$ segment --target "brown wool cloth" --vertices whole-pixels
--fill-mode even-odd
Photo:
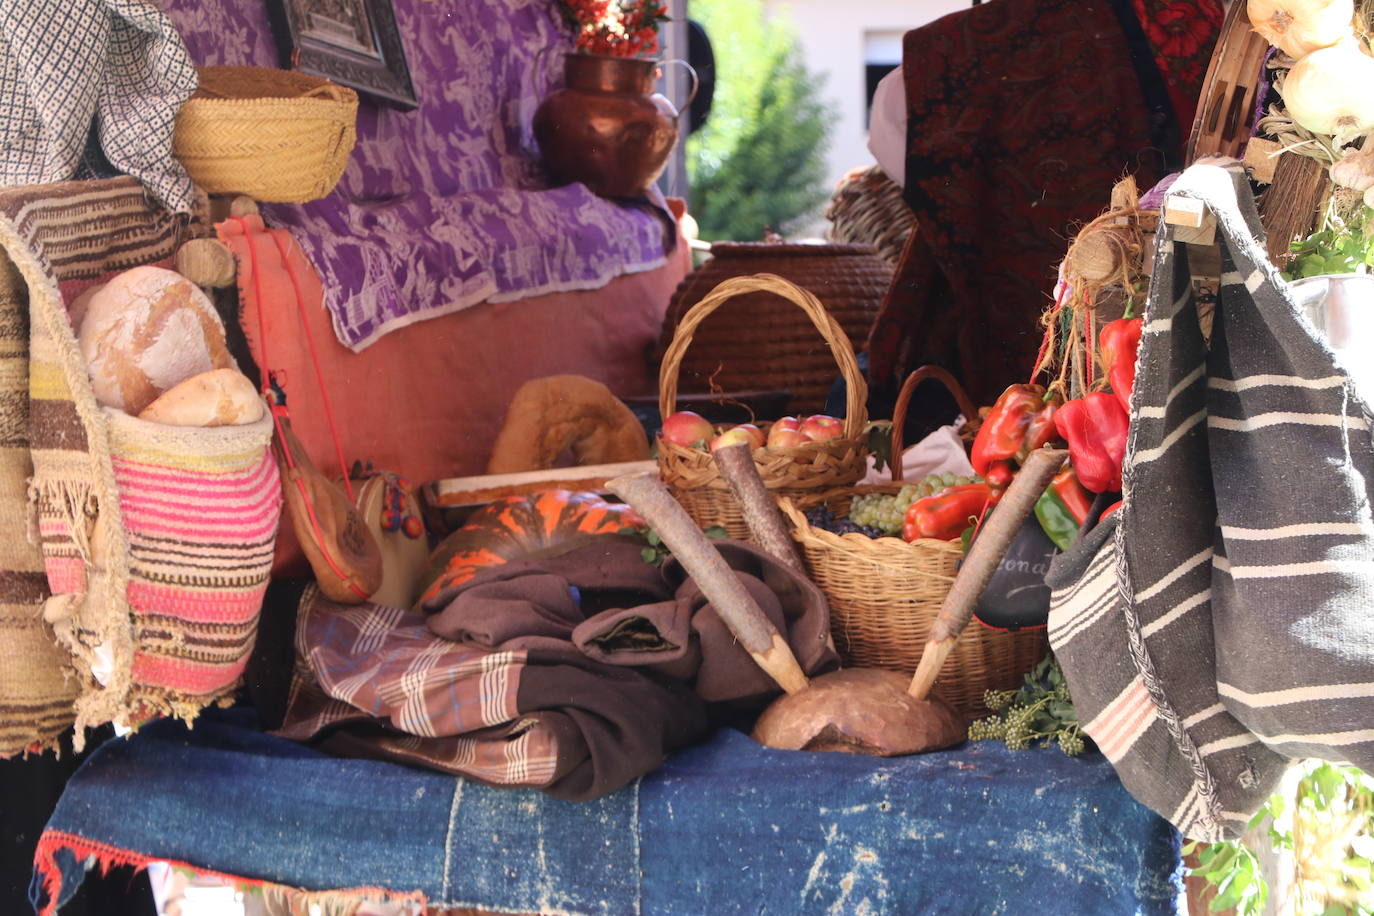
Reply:
[[[779,689],[741,647],[697,586],[671,557],[660,570],[642,559],[640,541],[605,536],[573,548],[501,565],[440,593],[424,605],[430,630],[445,638],[492,651],[525,650],[542,662],[592,662],[610,666],[639,668],[688,683],[702,700],[709,702],[753,701],[772,695]],[[828,639],[828,608],[820,590],[756,547],[741,541],[724,540],[715,542],[724,559],[772,623],[786,634],[804,670],[814,673],[835,667],[839,661]]]
[[[492,785],[534,787],[560,798],[582,801],[606,794],[657,768],[669,753],[705,738],[716,718],[740,725],[780,692],[729,633],[708,601],[671,558],[661,569],[642,560],[643,541],[611,535],[585,538],[487,570],[464,584],[445,589],[416,611],[371,604],[339,606],[308,590],[297,618],[298,663],[290,704],[280,734],[339,755],[386,759],[456,774]],[[718,541],[720,553],[765,612],[786,635],[806,673],[816,675],[839,665],[828,636],[828,606],[816,586],[742,541]]]

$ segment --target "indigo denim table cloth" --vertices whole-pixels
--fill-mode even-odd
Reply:
[[[92,850],[135,864],[164,857],[215,871],[306,888],[381,887],[401,893],[419,891],[433,905],[610,916],[633,914],[873,914],[1174,913],[1181,886],[1178,836],[1165,822],[1129,797],[1103,757],[1068,758],[1056,750],[1010,751],[996,742],[971,743],[949,751],[895,759],[765,749],[730,729],[670,759],[660,771],[593,803],[567,803],[531,790],[498,789],[384,762],[331,758],[245,726],[242,710],[205,714],[192,731],[166,720],[99,748],[70,782],[40,842],[40,856],[53,855],[63,901],[77,889]]]

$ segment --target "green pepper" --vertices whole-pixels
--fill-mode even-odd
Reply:
[[[1049,486],[1035,503],[1034,513],[1042,528],[1051,541],[1060,551],[1067,551],[1073,544],[1077,537],[1080,526],[1066,505],[1053,488]]]
[[[1090,514],[1093,497],[1081,483],[1074,468],[1070,465],[1053,477],[1048,489],[1052,491],[1067,508],[1077,524],[1082,525]]]

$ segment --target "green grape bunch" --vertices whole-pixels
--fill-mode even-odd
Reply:
[[[849,519],[859,525],[877,528],[888,536],[896,536],[900,534],[907,509],[916,500],[933,495],[950,486],[981,481],[982,477],[959,475],[950,472],[942,474],[932,474],[915,484],[904,484],[896,494],[866,494],[856,497],[852,502],[849,512]]]

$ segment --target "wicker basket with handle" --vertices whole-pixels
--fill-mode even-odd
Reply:
[[[794,411],[812,413],[822,410],[833,380],[834,362],[803,316],[784,298],[762,290],[743,294],[726,309],[718,311],[694,330],[697,346],[685,355],[679,368],[679,389],[690,394],[715,391],[788,390]],[[733,277],[773,273],[817,296],[854,346],[865,341],[892,278],[892,268],[870,245],[763,242],[717,242],[711,244],[711,257],[683,280],[671,298],[657,352],[665,353],[683,316],[721,281]]]
[[[758,291],[772,292],[803,310],[827,344],[846,384],[846,414],[841,437],[788,448],[772,447],[754,450],[754,461],[768,489],[779,495],[798,496],[855,483],[867,472],[867,455],[863,439],[867,423],[866,403],[867,387],[845,332],[814,295],[773,274],[734,277],[719,284],[683,316],[661,363],[659,381],[659,410],[664,419],[676,410],[678,370],[695,330],[707,316],[735,297]],[[700,527],[723,526],[731,537],[747,538],[749,532],[739,509],[709,450],[679,446],[658,438],[658,461],[661,478]]]
[[[173,151],[196,183],[210,193],[243,194],[261,201],[299,203],[327,196],[340,179],[356,140],[355,126],[358,98],[354,91],[317,77],[291,71],[262,67],[215,66],[199,68],[200,85],[195,95],[183,105],[175,125]]]
[[[840,535],[809,525],[804,511],[823,503],[839,516],[846,513],[854,496],[876,493],[894,494],[902,487],[900,464],[895,462],[893,483],[840,488],[779,501],[811,576],[830,602],[832,636],[846,666],[890,669],[912,674],[963,556],[958,543],[930,538],[907,542],[898,537],[870,538],[858,532]],[[940,694],[961,713],[974,717],[988,714],[983,692],[990,689],[1016,689],[1022,684],[1023,676],[1044,656],[1048,646],[1044,630],[1002,631],[979,625],[964,629],[936,685]],[[903,416],[915,387],[930,377],[946,383],[967,417],[976,414],[966,394],[949,374],[935,367],[922,367],[906,378],[895,405],[893,426],[894,458],[899,457]]]

